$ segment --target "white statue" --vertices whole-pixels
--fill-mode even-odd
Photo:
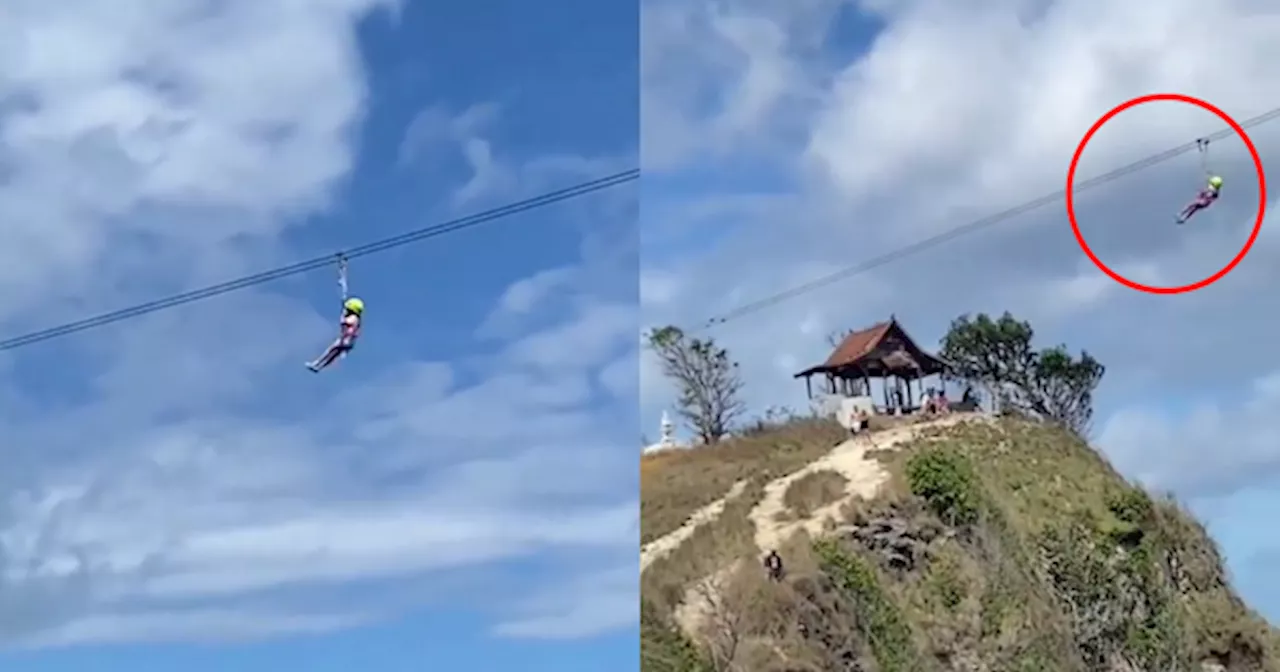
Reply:
[[[675,449],[681,447],[675,437],[676,425],[670,418],[668,412],[664,410],[662,414],[660,425],[660,438],[658,442],[647,446],[642,450],[645,454]]]

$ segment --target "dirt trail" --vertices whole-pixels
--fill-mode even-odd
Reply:
[[[697,510],[677,529],[642,546],[640,550],[640,572],[643,573],[651,563],[671,553],[687,540],[700,526],[717,519],[729,501],[741,495],[747,484],[746,480],[735,483],[725,496]]]
[[[755,527],[755,542],[761,553],[780,548],[788,537],[802,529],[812,536],[817,536],[829,521],[837,521],[842,507],[854,497],[872,499],[889,475],[879,461],[867,456],[869,451],[892,449],[915,438],[922,430],[951,426],[964,421],[971,416],[952,415],[941,419],[914,425],[909,425],[850,439],[839,445],[826,455],[798,470],[766,485],[762,499],[750,512],[749,517]],[[843,498],[815,510],[804,520],[779,520],[779,516],[787,510],[784,500],[788,488],[799,479],[817,471],[834,471],[847,479]]]
[[[822,532],[827,520],[838,520],[840,509],[854,497],[873,498],[890,475],[878,461],[868,456],[869,451],[893,449],[915,438],[923,431],[950,426],[963,422],[984,421],[989,418],[976,414],[954,414],[940,419],[859,436],[843,442],[827,454],[802,468],[767,484],[762,498],[748,515],[755,528],[755,542],[760,555],[771,549],[778,549],[788,537],[802,529],[814,537]],[[787,510],[784,500],[787,489],[794,481],[810,473],[821,470],[830,470],[842,474],[847,480],[844,497],[831,504],[813,511],[809,517],[799,520],[778,520],[779,514]],[[742,560],[686,588],[683,603],[676,608],[675,620],[685,632],[696,638],[715,611],[715,588],[723,584]]]

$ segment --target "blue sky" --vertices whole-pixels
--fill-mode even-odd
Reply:
[[[636,666],[637,231],[634,184],[352,262],[351,288],[368,303],[366,331],[354,356],[316,377],[301,367],[334,336],[338,291],[332,273],[311,274],[8,353],[0,359],[8,467],[3,478],[2,664],[29,670],[130,670],[421,669],[423,664],[473,669],[622,670]],[[121,13],[115,3],[90,0],[61,7],[19,3],[5,24],[0,153],[8,180],[0,189],[0,220],[9,223],[0,328],[13,335],[400,233],[632,167],[637,162],[637,19],[635,5],[498,1],[456,6],[375,1],[176,3]]]
[[[710,2],[650,0],[642,12],[641,120],[643,169],[641,276],[642,323],[699,326],[738,307],[1060,189],[1079,138],[1098,118],[1124,100],[1159,90],[1206,98],[1241,121],[1276,105],[1257,93],[1280,79],[1279,51],[1266,31],[1280,29],[1280,11],[1255,0],[1226,3],[1208,19],[1192,0],[1105,3],[1098,0],[995,0],[984,2],[841,0]],[[828,356],[827,335],[897,316],[922,345],[934,348],[952,319],[963,313],[1010,311],[1034,324],[1039,342],[1088,350],[1109,367],[1096,402],[1095,442],[1125,475],[1181,497],[1210,527],[1246,600],[1272,618],[1280,618],[1280,595],[1272,571],[1280,546],[1255,531],[1269,522],[1280,483],[1278,355],[1251,347],[1275,329],[1277,237],[1270,223],[1241,267],[1211,288],[1178,297],[1140,295],[1111,281],[1087,260],[1072,237],[1064,206],[1058,204],[794,298],[707,331],[740,361],[752,413],[776,406],[808,411],[803,382],[791,376]],[[1187,154],[1080,196],[1076,208],[1091,248],[1113,269],[1150,284],[1176,285],[1206,277],[1224,265],[1248,238],[1258,201],[1255,171],[1241,142],[1215,141],[1210,153],[1227,182],[1223,199],[1191,226],[1175,228],[1171,219],[1204,180],[1196,156]],[[1093,176],[1221,129],[1224,124],[1206,110],[1159,102],[1125,112],[1100,130],[1083,155],[1078,178]],[[648,356],[641,370],[641,420],[652,437],[673,393]],[[1265,164],[1280,153],[1280,122],[1250,130]],[[1199,25],[1198,40],[1186,41],[1181,26]]]

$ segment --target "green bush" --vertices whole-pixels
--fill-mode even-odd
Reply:
[[[954,558],[944,556],[931,565],[929,584],[932,595],[945,610],[950,611],[956,610],[967,595],[968,591],[960,572],[958,565]]]
[[[1154,505],[1147,493],[1138,488],[1128,487],[1109,493],[1107,497],[1107,505],[1109,509],[1119,520],[1132,525],[1145,528],[1152,524],[1154,516]]]
[[[846,552],[833,542],[824,540],[815,543],[814,547],[824,570],[840,588],[851,596],[856,607],[858,619],[864,630],[879,668],[883,672],[910,672],[917,669],[918,657],[910,626],[898,607],[883,590],[874,567],[856,555]]]
[[[950,450],[939,450],[922,452],[911,457],[906,466],[906,474],[911,492],[924,500],[932,511],[951,526],[968,525],[977,522],[981,508],[980,485],[971,464],[965,456]]]

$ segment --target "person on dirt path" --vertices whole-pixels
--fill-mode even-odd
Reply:
[[[851,436],[855,436],[868,429],[870,417],[865,408],[857,408],[851,412],[849,429]]]
[[[936,410],[936,392],[934,388],[929,388],[922,393],[919,402],[919,410],[924,416],[933,415]]]
[[[783,568],[781,558],[776,549],[770,551],[765,557],[763,563],[768,575],[769,579],[775,581],[781,581],[783,577]]]

